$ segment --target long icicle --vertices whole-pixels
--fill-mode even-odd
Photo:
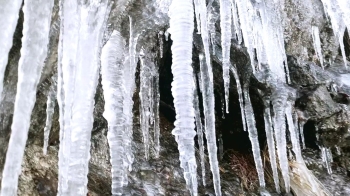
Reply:
[[[192,0],[184,0],[182,1],[172,1],[169,9],[170,25],[170,29],[173,41],[172,50],[173,57],[172,71],[174,78],[172,85],[172,94],[174,98],[174,103],[176,114],[175,128],[172,132],[177,142],[180,155],[180,164],[184,171],[184,176],[187,186],[190,191],[191,195],[195,196],[198,194],[197,189],[197,168],[195,155],[194,142],[195,131],[194,130],[194,119],[193,94],[193,70],[191,65],[192,61],[192,48],[194,24],[193,11],[193,4]]]
[[[49,33],[53,3],[53,0],[26,0],[23,8],[24,18],[21,57],[19,61],[18,76],[17,91],[14,109],[14,114],[11,129],[12,130],[6,157],[6,161],[4,167],[2,181],[1,195],[12,196],[17,195],[18,178],[21,172],[21,165],[23,157],[29,129],[32,110],[34,106],[36,98],[36,91],[43,65],[48,51]],[[34,12],[31,10],[37,10]]]
[[[75,92],[72,104],[71,117],[71,131],[70,150],[70,154],[68,160],[69,167],[68,186],[68,195],[87,195],[87,178],[89,161],[90,157],[91,133],[93,126],[93,120],[94,100],[98,79],[98,74],[100,63],[100,54],[102,46],[103,37],[105,26],[106,17],[110,8],[108,4],[108,0],[93,0],[82,3],[81,8],[81,24],[79,32],[79,40],[77,57],[77,63],[75,67],[76,81],[75,79],[74,86]]]
[[[52,120],[54,112],[56,100],[57,83],[56,82],[57,75],[54,75],[51,80],[52,83],[49,89],[49,91],[47,97],[47,101],[46,116],[47,114],[46,120],[46,124],[44,130],[44,139],[43,154],[46,155],[48,146],[50,132],[52,125]]]
[[[123,103],[125,94],[124,81],[124,57],[125,41],[118,31],[113,31],[113,32],[109,40],[103,48],[101,56],[101,69],[102,81],[105,103],[105,110],[103,114],[108,123],[108,132],[107,136],[110,149],[110,160],[112,167],[112,195],[122,195],[125,178],[127,177],[127,169],[124,165],[126,154],[125,156],[124,141],[129,139],[125,135],[125,116],[123,112]]]
[[[4,71],[5,73],[6,66],[8,62],[8,55],[11,48],[13,39],[12,38],[15,31],[15,30],[19,15],[19,11],[21,7],[22,3],[23,0],[2,0],[4,1],[0,1],[0,27],[1,31],[0,32],[0,99],[2,93],[3,87]]]
[[[260,148],[258,138],[258,134],[257,132],[255,118],[253,108],[251,104],[248,86],[244,86],[246,87],[243,87],[243,91],[245,107],[245,113],[247,124],[247,129],[249,134],[249,138],[251,142],[254,160],[257,172],[258,173],[259,183],[261,187],[265,187],[264,171],[260,152]]]
[[[201,167],[202,175],[203,186],[206,186],[205,173],[205,158],[204,149],[203,128],[202,124],[201,119],[199,104],[198,90],[197,85],[197,80],[194,74],[194,87],[195,85],[194,92],[194,98],[195,116],[195,121],[197,134],[198,140],[199,150]],[[203,58],[203,56],[204,55],[200,54],[199,58]]]
[[[230,69],[234,76],[236,83],[238,95],[239,102],[241,111],[241,115],[242,121],[243,130],[246,131],[247,126],[246,123],[246,119],[244,110],[243,95],[242,89],[238,73],[237,74],[237,70],[235,66],[234,64],[234,66],[230,66]]]
[[[270,162],[273,174],[274,184],[275,182],[275,187],[277,192],[280,193],[280,187],[279,182],[277,165],[276,158],[276,152],[274,135],[272,123],[270,108],[270,100],[269,98],[265,98],[264,101],[264,107],[265,105],[264,112],[264,117],[265,129],[268,147]]]
[[[154,103],[153,106],[154,121],[153,122],[154,137],[155,153],[155,157],[158,158],[159,158],[160,150],[160,126],[159,107],[160,98],[159,83],[159,71],[158,67],[155,66],[153,72],[153,98],[152,98]]]
[[[202,91],[203,101],[203,105],[205,121],[205,133],[207,141],[207,147],[209,155],[210,166],[212,173],[213,177],[213,181],[215,192],[217,196],[221,196],[221,189],[220,178],[219,165],[217,155],[216,135],[215,124],[215,102],[213,82],[213,74],[211,64],[206,64],[202,57],[200,60],[201,83],[200,81]]]
[[[230,61],[230,55],[231,39],[232,35],[231,30],[232,16],[230,0],[220,0],[220,19],[221,35],[222,57],[223,81],[224,80],[225,101],[226,105],[226,113],[229,113],[229,95],[230,77],[229,73]]]

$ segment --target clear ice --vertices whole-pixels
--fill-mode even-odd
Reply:
[[[26,0],[23,7],[24,19],[21,55],[18,67],[18,74],[17,91],[14,109],[13,119],[11,129],[11,136],[9,142],[2,178],[1,196],[12,196],[17,195],[18,179],[21,172],[21,166],[29,130],[31,115],[36,99],[36,93],[37,87],[48,49],[50,24],[53,4],[53,0]],[[9,16],[10,24],[8,31],[12,31],[11,25],[14,25],[12,20],[17,20],[18,10],[14,1],[14,8],[5,6],[5,9],[16,9],[11,11],[17,16]],[[2,54],[1,58],[8,54]],[[4,39],[13,39],[8,37]],[[4,10],[2,6],[0,10]],[[38,10],[34,12],[31,10]],[[7,24],[5,22],[1,24]],[[2,44],[6,42],[1,42]]]
[[[193,90],[194,89],[193,82],[193,70],[191,65],[192,61],[192,48],[194,25],[194,21],[193,12],[194,14],[193,3],[191,0],[185,0],[181,1],[172,1],[169,9],[170,25],[170,31],[173,42],[171,49],[172,53],[173,62],[171,67],[173,75],[172,89],[171,89],[174,99],[174,103],[176,114],[175,128],[172,132],[177,142],[180,155],[180,165],[184,172],[184,176],[188,188],[192,196],[198,195],[197,188],[197,167],[195,155],[194,138],[196,134],[195,130],[194,121]]]
[[[50,85],[49,90],[47,97],[47,101],[46,106],[47,104],[46,113],[46,124],[44,130],[44,139],[43,154],[46,155],[48,146],[50,132],[52,125],[52,120],[54,112],[56,102],[57,88],[57,82],[56,84],[57,79],[57,75],[54,75],[51,80],[52,84]]]

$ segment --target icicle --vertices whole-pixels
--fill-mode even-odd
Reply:
[[[312,26],[312,34],[314,46],[314,49],[317,57],[321,64],[322,69],[324,69],[323,57],[322,53],[321,44],[320,40],[319,31],[318,27],[314,26]]]
[[[299,123],[299,131],[302,145],[302,149],[305,149],[306,148],[305,143],[304,132],[303,128],[304,130],[304,127],[305,121],[301,120],[300,119],[298,125]]]
[[[177,142],[180,155],[180,164],[184,171],[184,175],[188,189],[190,190],[191,195],[195,196],[198,194],[197,189],[197,175],[196,168],[197,168],[195,155],[194,142],[195,131],[194,130],[194,121],[193,92],[193,78],[192,76],[193,72],[191,64],[192,62],[192,47],[194,22],[193,13],[193,7],[192,0],[185,0],[183,1],[172,1],[169,11],[171,35],[173,42],[171,49],[172,49],[173,57],[172,71],[174,78],[172,85],[172,92],[174,99],[174,103],[176,114],[175,128],[172,132]]]
[[[251,142],[254,159],[257,172],[258,173],[259,183],[261,187],[265,187],[264,171],[261,157],[257,131],[256,126],[254,112],[251,104],[248,87],[244,87],[243,90],[244,99],[245,107],[244,109],[246,118],[247,125],[247,129],[249,134],[249,138]]]
[[[143,50],[142,48],[139,55],[140,63],[140,90],[139,94],[140,100],[140,119],[141,131],[143,135],[143,140],[146,160],[148,160],[149,156],[150,143],[149,138],[150,140],[150,135],[149,131],[150,127],[150,123],[154,123],[153,115],[154,117],[153,108],[153,100],[152,96],[153,92],[154,91],[152,82],[153,78],[153,71],[154,67],[153,63],[152,63],[145,59],[146,58]]]
[[[119,31],[113,31],[113,32],[109,40],[103,48],[101,56],[101,70],[102,80],[105,102],[105,110],[103,114],[108,123],[108,132],[107,137],[110,148],[110,152],[112,169],[112,195],[123,195],[123,190],[124,182],[127,182],[127,168],[124,163],[127,163],[126,158],[124,143],[130,143],[130,139],[125,132],[126,128],[125,126],[126,118],[125,114],[123,112],[124,97],[126,96],[124,80],[126,76],[124,74],[124,58],[125,42]]]
[[[205,124],[205,133],[207,141],[207,146],[209,157],[210,166],[212,173],[213,177],[213,181],[215,192],[217,196],[221,196],[221,192],[220,175],[218,162],[217,155],[216,136],[215,123],[215,102],[213,82],[213,73],[211,64],[206,64],[203,58],[202,59],[200,55],[200,65],[202,92],[203,101],[203,105]]]
[[[242,36],[241,27],[240,27],[238,14],[237,5],[235,0],[231,0],[231,4],[232,14],[233,22],[236,36],[235,36],[238,42],[238,44],[241,44],[243,40]]]
[[[69,92],[73,87],[74,91],[74,98],[71,104],[71,112],[67,118],[70,118],[70,138],[67,142],[71,151],[68,156],[68,182],[68,188],[66,193],[62,193],[60,194],[75,195],[87,195],[87,181],[88,167],[90,156],[91,134],[93,123],[94,98],[98,81],[99,61],[99,56],[102,44],[103,34],[105,27],[106,16],[108,16],[109,9],[107,0],[97,2],[95,1],[82,3],[80,13],[81,14],[80,27],[78,37],[79,41],[77,46],[76,63],[73,68],[77,80],[65,91]],[[63,72],[63,75],[68,73]]]
[[[169,29],[167,29],[164,34],[165,38],[165,41],[168,41],[169,37]]]
[[[299,163],[303,163],[303,158],[302,158],[300,146],[298,138],[296,132],[297,131],[294,125],[292,114],[292,103],[289,101],[287,101],[285,112],[286,117],[288,126],[288,131],[289,129],[290,136],[292,143],[293,148],[292,149],[296,157],[296,161]]]
[[[47,115],[45,128],[44,129],[44,139],[43,154],[46,155],[47,153],[48,144],[50,131],[52,126],[52,120],[54,112],[56,97],[56,91],[57,87],[56,80],[57,74],[52,77],[52,83],[49,90],[47,98],[47,102],[46,115]]]
[[[163,39],[164,33],[165,32],[161,31],[158,33],[158,37],[160,50],[159,53],[160,51],[160,58],[163,58],[163,44],[164,46]]]
[[[208,6],[208,20],[207,18],[208,23],[207,28],[208,26],[208,32],[210,36],[211,46],[212,44],[212,51],[214,55],[216,53],[215,49],[216,37],[216,31],[215,24],[218,18],[217,14],[214,9],[214,7]],[[203,22],[205,20],[202,20],[202,24]],[[207,54],[206,55],[207,57]]]
[[[198,91],[196,81],[197,81],[195,76],[194,79],[194,87],[195,85],[194,92],[194,97],[195,121],[197,133],[198,140],[199,150],[201,165],[202,174],[203,186],[206,186],[205,175],[205,159],[204,148],[203,129],[201,120],[199,104]]]
[[[36,97],[36,90],[40,77],[45,58],[47,54],[47,46],[49,42],[49,33],[53,3],[53,0],[26,0],[23,7],[24,18],[21,56],[19,61],[17,91],[14,109],[14,114],[11,129],[12,130],[6,157],[6,161],[4,167],[2,180],[1,195],[12,196],[17,195],[18,178],[21,172],[21,165],[28,134],[30,123],[31,113],[35,103]],[[1,25],[10,22],[8,31],[12,31],[9,35],[11,36],[15,27],[10,27],[17,22],[17,16],[9,16],[4,18],[9,20],[11,21],[3,21],[3,17]],[[11,7],[6,6],[3,8],[11,10],[10,13],[14,15],[18,14],[18,7],[21,2],[15,2],[7,4]],[[1,34],[6,39],[12,39],[12,37],[7,37],[5,35]],[[9,42],[3,47],[11,47]],[[1,53],[1,58],[8,55]],[[4,11],[2,6],[0,10]],[[6,40],[0,43],[5,43]],[[37,10],[34,12],[31,10]],[[0,12],[2,14],[5,12]]]
[[[264,103],[265,106],[264,111],[264,117],[265,129],[268,147],[270,161],[273,174],[274,184],[275,182],[275,187],[277,192],[280,193],[280,189],[279,182],[277,166],[276,160],[275,145],[274,135],[273,130],[271,117],[270,110],[270,102],[269,98],[265,98]]]
[[[0,27],[1,31],[0,32],[0,101],[2,100],[1,96],[3,88],[3,84],[4,74],[8,61],[8,55],[10,50],[12,46],[13,36],[16,26],[18,20],[19,12],[20,9],[22,4],[22,0],[13,0],[9,1],[5,0],[0,2]]]
[[[78,49],[77,47],[79,39],[77,39],[79,33],[80,23],[80,7],[76,1],[70,1],[62,0],[60,3],[60,16],[61,20],[60,27],[59,45],[58,54],[58,73],[57,96],[57,100],[59,107],[60,135],[58,171],[58,195],[66,195],[68,188],[68,160],[70,153],[71,129],[70,123],[71,121],[71,112],[74,95],[75,68],[74,66],[78,63],[76,58]]]
[[[288,92],[286,88],[284,87],[277,87],[274,91],[271,97],[272,105],[273,105],[274,117],[273,123],[274,125],[275,137],[277,149],[277,153],[279,160],[280,167],[281,171],[284,181],[286,192],[290,192],[290,183],[289,170],[287,154],[286,147],[286,137],[285,114],[285,109],[288,96]]]
[[[331,162],[333,162],[333,160],[331,152],[329,148],[324,147],[320,147],[321,149],[321,154],[322,160],[324,164],[327,169],[328,174],[332,174]]]
[[[193,0],[194,4],[195,12],[197,27],[197,34],[201,34],[201,21],[200,16],[201,12],[200,9],[202,8],[201,5],[203,2],[203,1],[201,0]],[[205,2],[204,0],[204,2],[204,4]]]
[[[230,0],[220,0],[220,19],[221,35],[222,57],[223,76],[225,93],[226,113],[229,113],[229,95],[230,77],[229,72],[230,62],[230,58],[231,36],[231,25],[232,19]]]
[[[242,120],[243,130],[246,131],[246,127],[247,127],[246,123],[246,119],[244,110],[243,95],[242,88],[240,82],[240,81],[235,65],[234,66],[230,66],[230,69],[234,76],[236,82],[238,95],[239,101],[241,112],[241,116]]]
[[[152,98],[154,102],[153,108],[154,118],[153,126],[154,134],[155,154],[155,158],[159,158],[160,148],[160,130],[159,123],[160,125],[159,112],[160,93],[159,90],[159,71],[157,67],[155,67],[153,75],[153,98]]]

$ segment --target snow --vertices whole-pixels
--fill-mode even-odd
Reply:
[[[47,46],[49,41],[49,34],[53,1],[45,0],[26,0],[23,7],[24,18],[23,31],[21,54],[18,67],[18,76],[17,91],[14,109],[14,114],[11,129],[11,135],[9,143],[3,172],[2,181],[1,193],[0,195],[7,196],[17,195],[18,178],[21,172],[21,165],[29,130],[31,115],[36,99],[36,92],[41,73],[48,50]],[[9,9],[10,15],[4,19],[9,19],[9,24],[8,35],[12,35],[14,27],[12,27],[17,19],[18,11],[18,2],[8,3],[9,7],[5,6],[5,9]],[[10,47],[11,43],[6,43],[5,47]],[[15,15],[17,16],[11,16],[11,12]],[[10,39],[12,38],[6,37],[4,39]],[[36,12],[32,12],[32,10],[37,10]],[[4,11],[1,6],[0,10]],[[5,56],[6,54],[0,54]],[[6,42],[1,42],[2,44]]]

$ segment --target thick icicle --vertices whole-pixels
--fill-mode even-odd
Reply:
[[[154,87],[152,83],[153,81],[153,74],[154,64],[146,59],[143,49],[142,48],[139,55],[140,63],[140,90],[139,94],[140,100],[140,119],[141,131],[143,135],[143,139],[146,161],[149,157],[150,143],[150,123],[154,124],[154,120],[153,115],[154,117],[153,97],[152,97],[154,89],[152,88]]]
[[[314,48],[315,52],[317,57],[320,62],[322,68],[324,69],[323,57],[322,52],[321,43],[319,34],[319,30],[317,26],[312,26],[312,33]]]
[[[285,110],[286,104],[288,97],[288,93],[287,89],[284,88],[286,87],[276,87],[271,97],[273,99],[271,99],[273,107],[274,115],[273,123],[274,125],[275,137],[279,162],[280,167],[285,186],[286,192],[290,192],[290,181],[288,161],[287,155],[286,136],[285,114]]]
[[[218,162],[217,155],[216,134],[215,125],[215,102],[213,82],[213,73],[211,64],[206,64],[203,58],[200,58],[201,85],[203,101],[203,105],[205,124],[205,133],[207,141],[207,146],[209,157],[210,166],[212,173],[213,177],[213,181],[215,192],[217,196],[221,196],[221,192],[220,175]]]
[[[68,169],[69,173],[68,180],[68,186],[67,195],[87,195],[87,181],[88,167],[90,156],[91,134],[93,123],[94,98],[98,81],[98,74],[100,62],[99,57],[101,50],[106,18],[109,10],[108,0],[90,0],[81,4],[81,13],[80,27],[78,37],[79,40],[77,48],[76,64],[74,67],[76,80],[73,85],[74,91],[74,100],[72,101],[71,116],[71,124],[70,122],[71,129],[69,145],[70,145],[70,153],[68,159]]]
[[[275,182],[275,187],[277,192],[280,193],[280,188],[278,174],[276,158],[276,152],[274,135],[272,123],[270,108],[270,100],[269,98],[265,98],[264,103],[265,106],[264,111],[264,117],[265,129],[268,147],[270,161],[273,174],[274,184]]]
[[[242,89],[239,77],[235,66],[230,66],[230,69],[234,76],[236,82],[238,95],[239,101],[241,111],[242,123],[243,129],[245,132],[247,127],[246,123],[246,119],[244,110],[243,95]]]
[[[292,148],[296,158],[296,160],[298,163],[302,163],[304,162],[302,157],[301,152],[299,141],[297,136],[298,136],[296,127],[294,125],[292,113],[292,103],[289,101],[287,101],[285,112],[286,117],[291,140],[292,142]]]
[[[226,113],[229,113],[229,96],[230,76],[229,72],[230,62],[230,57],[231,37],[232,37],[231,28],[232,19],[231,8],[230,0],[220,0],[220,19],[221,35],[222,57],[222,64],[224,85],[225,97],[226,109]]]
[[[195,117],[195,121],[197,134],[198,140],[199,150],[201,167],[202,175],[203,186],[206,186],[205,173],[205,159],[204,148],[203,129],[200,112],[199,103],[198,93],[197,82],[196,77],[194,77],[194,87],[195,85],[194,92],[194,101]],[[200,58],[204,58],[203,57],[200,53]]]
[[[192,196],[198,195],[197,188],[197,174],[196,170],[197,166],[196,162],[194,144],[194,139],[195,133],[194,128],[194,121],[193,92],[193,70],[191,65],[192,61],[192,47],[194,23],[193,12],[193,4],[192,0],[184,0],[182,1],[172,1],[169,9],[170,25],[170,29],[173,41],[172,48],[171,46],[173,57],[172,71],[174,78],[172,85],[172,92],[174,99],[174,103],[176,114],[175,128],[172,132],[177,142],[180,155],[180,164],[184,171],[184,176],[188,188]]]
[[[21,57],[19,61],[18,76],[17,91],[14,109],[14,114],[11,129],[12,130],[7,152],[6,161],[4,167],[2,181],[1,195],[12,196],[17,195],[18,178],[21,172],[21,165],[28,134],[30,123],[31,114],[36,98],[36,91],[43,65],[47,54],[49,39],[49,33],[53,3],[53,0],[26,0],[23,7],[24,18]],[[5,37],[5,39],[12,39],[12,37]],[[14,8],[16,13],[16,16],[18,8]],[[11,25],[8,30],[12,32]],[[11,10],[13,8],[5,7],[6,8]],[[9,21],[4,21],[2,22],[6,23]],[[4,56],[8,54],[0,54]],[[17,5],[15,2],[13,6]],[[11,19],[15,20],[17,17]],[[10,20],[11,23],[15,21]],[[34,12],[31,10],[37,10]]]
[[[19,15],[19,11],[21,7],[22,3],[23,0],[4,0],[0,1],[0,30],[1,28],[0,35],[0,99],[2,99],[1,96],[3,88],[3,84],[4,74],[8,60],[8,55],[10,50],[12,46],[13,36],[15,30]]]
[[[254,159],[255,164],[258,175],[259,181],[259,183],[261,187],[265,187],[264,171],[260,152],[260,148],[258,138],[258,134],[257,132],[255,118],[253,108],[251,104],[250,98],[249,91],[248,87],[244,87],[243,90],[244,99],[245,107],[244,109],[246,118],[247,125],[247,129],[249,134],[249,138],[251,142]]]
[[[102,50],[101,59],[101,70],[102,80],[105,102],[105,110],[103,114],[108,123],[108,132],[107,136],[110,149],[110,153],[112,169],[112,195],[122,195],[123,193],[124,182],[127,182],[127,177],[126,156],[124,147],[124,143],[130,143],[130,138],[126,137],[125,130],[125,124],[126,118],[123,112],[123,107],[125,94],[124,77],[124,57],[125,41],[118,31],[113,31],[112,35]]]
[[[46,124],[44,130],[44,139],[43,154],[46,155],[47,153],[48,144],[49,140],[49,136],[52,125],[52,119],[53,117],[56,100],[56,92],[57,86],[56,81],[57,75],[54,75],[52,78],[52,83],[49,89],[49,91],[47,97],[47,101],[46,116],[47,114],[46,120]]]

